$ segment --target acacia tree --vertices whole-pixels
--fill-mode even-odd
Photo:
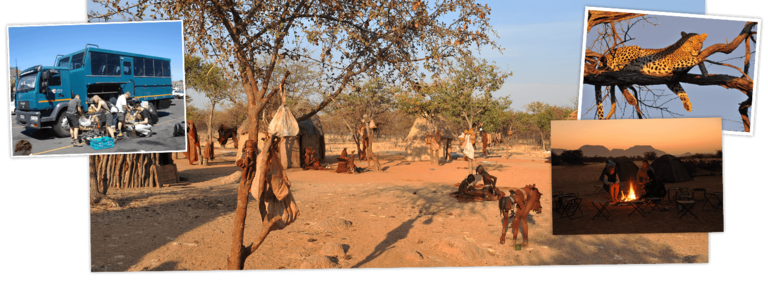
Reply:
[[[439,82],[434,95],[439,102],[446,104],[445,115],[457,122],[466,122],[468,128],[472,128],[476,122],[491,121],[494,126],[498,126],[504,110],[512,103],[508,96],[498,97],[493,98],[492,93],[500,89],[508,77],[512,76],[512,72],[500,71],[498,67],[488,63],[485,59],[464,58],[456,69],[451,69],[448,77],[443,82]]]
[[[551,131],[551,120],[563,120],[569,117],[573,110],[572,108],[552,105],[538,101],[534,101],[526,105],[525,108],[529,115],[523,115],[524,119],[533,126],[540,133],[542,144],[542,148],[546,150],[545,141],[545,134],[550,133]]]
[[[417,82],[421,77],[418,70],[440,71],[453,57],[471,55],[470,46],[498,48],[488,35],[494,33],[489,23],[490,8],[467,0],[449,0],[427,5],[419,1],[403,0],[385,2],[370,0],[336,1],[330,0],[236,1],[190,0],[186,1],[140,0],[125,2],[118,0],[104,0],[100,2],[107,11],[103,13],[92,11],[87,14],[90,20],[107,20],[120,15],[126,20],[161,19],[185,19],[185,40],[189,52],[207,58],[217,59],[236,72],[236,77],[243,86],[247,98],[249,128],[246,152],[254,153],[259,129],[258,117],[264,107],[278,92],[278,87],[270,87],[273,79],[278,79],[275,70],[283,59],[318,62],[323,69],[324,99],[307,113],[299,117],[299,121],[310,118],[338,96],[348,84],[353,84],[363,76],[379,76],[392,83],[397,80],[407,83]],[[253,182],[255,173],[260,173],[256,183],[263,186],[267,155],[258,155],[258,162],[242,164],[244,176],[239,187],[232,248],[228,260],[228,269],[242,269],[245,260],[258,246],[243,247],[243,237],[248,193]],[[271,147],[272,139],[268,139],[262,147],[262,153]],[[320,56],[310,54],[310,47],[319,48]],[[283,84],[290,73],[285,72],[282,77]],[[257,60],[261,58],[268,60],[260,65]]]
[[[337,116],[351,133],[356,144],[359,155],[362,156],[362,151],[364,151],[369,164],[373,162],[377,170],[380,170],[380,165],[372,149],[373,141],[372,129],[370,129],[370,121],[375,120],[382,114],[393,109],[394,105],[394,96],[398,94],[399,88],[394,86],[389,86],[380,78],[371,78],[358,85],[353,85],[344,93],[340,95],[333,104],[329,106],[328,111],[331,115]],[[368,138],[368,142],[363,141],[364,131]],[[361,143],[368,143],[364,150],[361,147]]]
[[[624,46],[633,39],[630,34],[630,29],[638,22],[648,22],[645,14],[599,11],[589,11],[587,27],[588,32],[595,27],[599,27],[599,37],[585,50],[585,63],[582,83],[595,85],[595,99],[598,106],[604,99],[611,97],[611,109],[607,117],[611,118],[615,112],[617,100],[614,87],[618,86],[628,105],[633,106],[634,110],[633,116],[640,118],[647,115],[648,110],[655,109],[675,115],[662,105],[656,103],[660,97],[646,87],[650,85],[662,85],[678,83],[685,83],[697,85],[715,85],[730,89],[735,89],[745,94],[748,98],[739,104],[738,111],[741,116],[745,132],[750,132],[750,121],[748,115],[752,102],[753,81],[748,75],[752,51],[752,44],[756,43],[755,34],[753,30],[756,26],[756,22],[746,22],[742,30],[738,32],[734,31],[734,36],[730,42],[715,44],[702,49],[695,57],[699,68],[702,74],[690,74],[688,70],[669,74],[647,74],[633,70],[624,70],[614,71],[600,67],[601,60],[620,46]],[[745,45],[744,64],[742,69],[730,64],[707,60],[715,53],[731,54],[743,41]],[[739,72],[741,76],[735,76],[723,74],[708,74],[704,62],[733,68]],[[638,90],[633,86],[638,86],[647,93],[654,96],[649,102],[638,99]],[[601,89],[606,86],[605,92]],[[598,112],[602,111],[601,107]]]

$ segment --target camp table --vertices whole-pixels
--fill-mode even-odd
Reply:
[[[643,200],[632,200],[634,201],[623,202],[629,204],[633,207],[633,211],[627,216],[629,217],[635,212],[637,212],[644,217],[645,217],[645,213],[643,210],[642,205],[646,202]]]
[[[591,219],[593,220],[599,216],[601,216],[601,215],[609,221],[611,216],[612,218],[612,214],[605,208],[613,201],[609,200],[601,200],[597,201],[591,201],[592,205],[598,210],[597,214]]]

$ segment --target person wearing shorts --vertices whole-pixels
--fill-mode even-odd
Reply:
[[[115,106],[117,109],[116,118],[117,116],[117,131],[120,132],[122,131],[122,128],[125,123],[125,112],[127,108],[127,98],[130,98],[130,92],[126,92],[118,97]]]
[[[108,101],[104,100],[97,95],[94,95],[92,99],[96,107],[95,112],[99,112],[103,110],[105,113],[105,117],[107,129],[109,134],[111,138],[115,139],[114,130],[114,126],[112,110],[114,107]]]
[[[76,147],[82,147],[82,145],[79,141],[78,137],[79,123],[79,116],[83,114],[80,104],[81,100],[79,95],[75,95],[68,103],[68,107],[65,115],[67,119],[70,128],[69,130],[70,132],[72,145]]]

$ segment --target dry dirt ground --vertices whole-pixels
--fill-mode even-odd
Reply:
[[[501,190],[535,183],[542,193],[543,212],[529,217],[530,246],[519,251],[513,249],[511,221],[505,245],[498,244],[502,225],[497,202],[460,203],[448,195],[468,173],[466,161],[454,161],[436,167],[427,162],[405,162],[397,152],[379,151],[383,172],[367,171],[357,174],[338,174],[332,171],[287,170],[301,214],[297,221],[282,230],[270,233],[263,245],[245,261],[245,269],[260,269],[483,266],[589,264],[679,263],[708,262],[708,237],[707,233],[552,236],[551,195],[551,166],[546,161],[546,153],[522,153],[515,149],[497,149],[496,155],[478,158],[490,173],[497,175]],[[190,180],[190,186],[179,188],[110,190],[108,195],[118,200],[122,207],[115,209],[91,208],[91,271],[219,270],[224,268],[230,246],[236,200],[237,181],[228,175],[238,170],[234,164],[235,151],[217,148],[217,155],[211,166],[190,165],[181,153],[176,161],[180,174]],[[248,206],[245,237],[246,245],[254,241],[261,230],[257,204],[252,199]],[[335,149],[325,158],[332,168],[340,149]],[[355,161],[360,168],[367,163]]]
[[[606,208],[612,215],[608,221],[603,217],[593,218],[599,210],[590,202],[609,199],[610,195],[606,192],[595,192],[594,186],[602,185],[598,178],[605,164],[600,163],[580,166],[553,166],[552,171],[554,193],[577,193],[582,200],[581,205],[584,217],[572,220],[567,217],[563,217],[558,214],[554,217],[554,234],[600,234],[668,232],[720,232],[724,231],[723,208],[716,209],[717,203],[715,198],[709,198],[713,206],[706,203],[704,195],[700,191],[695,194],[695,203],[691,210],[696,217],[689,214],[680,217],[684,212],[678,213],[679,209],[671,194],[669,201],[666,196],[659,204],[659,208],[668,208],[663,211],[655,210],[651,211],[650,205],[641,207],[650,212],[644,217],[637,212],[630,215],[634,210],[632,206],[610,206]],[[696,188],[704,188],[707,193],[718,192],[723,192],[722,171],[716,173],[698,168],[692,181],[664,184],[667,189],[675,187],[686,187],[690,191]],[[628,193],[629,183],[621,183],[624,194]],[[635,162],[640,166],[641,162]]]

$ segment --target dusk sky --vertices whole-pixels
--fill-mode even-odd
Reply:
[[[480,57],[495,62],[497,66],[504,70],[513,71],[513,76],[507,79],[502,89],[494,93],[494,96],[510,95],[513,101],[511,107],[521,111],[526,104],[536,101],[565,106],[571,106],[570,99],[578,98],[580,71],[582,38],[585,6],[606,7],[626,9],[652,9],[658,11],[704,14],[705,10],[705,0],[668,1],[664,0],[636,1],[632,0],[615,1],[607,0],[547,1],[486,1],[478,0],[477,3],[488,4],[491,8],[490,22],[498,34],[497,44],[505,49],[502,53],[488,48],[482,48]],[[88,0],[87,10],[104,11],[100,5]],[[201,108],[207,103],[206,98],[194,98],[192,104]],[[121,21],[119,16],[112,21]]]
[[[634,45],[644,48],[664,48],[674,43],[681,38],[681,32],[702,34],[707,32],[707,38],[704,43],[702,49],[717,43],[724,43],[733,39],[743,28],[747,21],[741,21],[648,15],[649,20],[659,25],[636,25],[630,31],[630,35],[636,39],[626,43],[628,47]],[[657,103],[668,107],[672,111],[686,118],[693,117],[723,117],[723,130],[743,131],[743,126],[738,109],[738,104],[747,99],[746,95],[735,89],[727,89],[720,86],[702,86],[682,83],[683,88],[687,92],[693,107],[691,113],[685,110],[680,99],[665,86],[649,86],[653,89],[659,89],[659,93],[667,94]],[[594,86],[584,84],[582,94],[581,119],[596,119]],[[745,53],[745,47],[742,41],[740,46],[730,54],[716,53],[710,56],[708,60],[727,63],[743,69],[744,59],[735,57],[743,57]],[[737,77],[742,76],[740,72],[732,68],[707,63],[707,69],[710,74],[726,74]],[[621,112],[626,102],[617,90],[620,99],[618,103],[617,114],[618,118],[630,118],[635,108],[628,106]],[[597,36],[598,29],[597,25],[587,36],[587,46],[588,48]],[[755,65],[755,56],[753,55],[748,75],[754,79]],[[661,118],[663,113],[651,108],[648,112],[652,118]],[[604,101],[604,111],[606,115],[610,109],[610,99]],[[701,74],[697,66],[690,71],[691,74]],[[651,100],[651,95],[639,98],[643,100]],[[755,50],[756,45],[752,44],[751,51]],[[663,115],[668,118],[669,114]]]
[[[609,149],[626,149],[636,145],[649,145],[659,150],[675,155],[686,153],[712,153],[722,149],[722,131],[720,118],[688,118],[684,119],[622,119],[601,121],[597,120],[565,121],[552,121],[551,147],[560,149],[575,150],[585,145],[602,145]]]

